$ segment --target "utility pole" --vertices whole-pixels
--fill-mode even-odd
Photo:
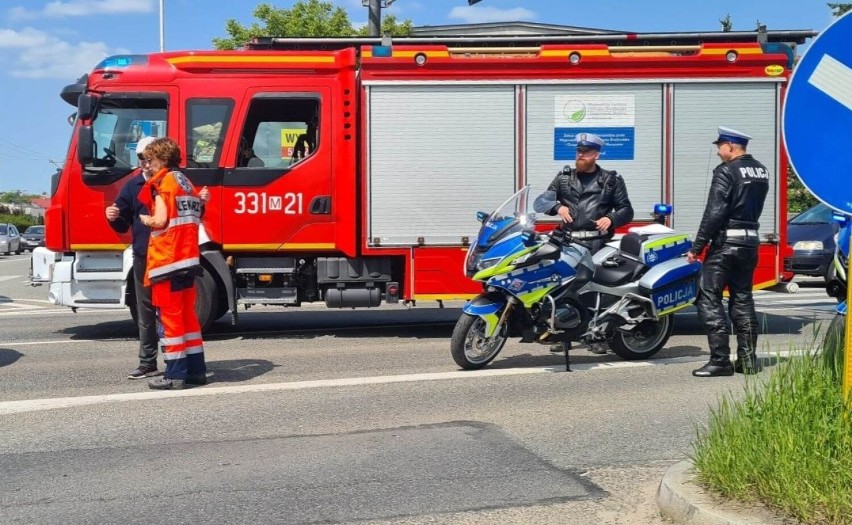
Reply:
[[[369,35],[375,37],[381,36],[381,10],[390,6],[396,0],[362,0],[362,5],[369,8],[368,21]]]
[[[362,5],[368,7],[368,27],[370,36],[380,36],[381,32],[381,20],[382,0],[362,0]]]
[[[164,52],[165,48],[165,39],[164,16],[164,0],[159,0],[159,38],[160,52]]]

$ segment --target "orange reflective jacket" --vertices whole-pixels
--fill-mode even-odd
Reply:
[[[200,265],[198,242],[202,211],[202,204],[194,187],[187,177],[178,171],[170,171],[165,168],[154,174],[143,186],[138,198],[155,214],[155,196],[160,195],[165,203],[168,220],[164,228],[152,229],[147,254],[147,269],[145,277],[145,285],[191,271]]]

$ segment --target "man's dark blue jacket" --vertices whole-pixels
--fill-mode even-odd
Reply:
[[[139,217],[140,214],[149,214],[148,208],[139,201],[138,195],[145,181],[141,171],[125,184],[114,204],[119,210],[119,216],[113,221],[108,223],[114,230],[120,233],[125,233],[132,225],[132,243],[134,256],[146,258],[150,233],[150,229],[142,224]]]

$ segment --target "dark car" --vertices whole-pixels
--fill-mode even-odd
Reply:
[[[39,225],[29,226],[25,231],[22,236],[25,248],[31,251],[37,247],[45,246],[45,226]]]
[[[788,237],[787,241],[794,251],[792,258],[785,258],[784,265],[786,270],[798,275],[825,277],[827,283],[833,278],[834,270],[832,263],[835,247],[834,236],[837,230],[837,225],[832,218],[833,210],[824,204],[818,204],[796,216],[788,222]]]

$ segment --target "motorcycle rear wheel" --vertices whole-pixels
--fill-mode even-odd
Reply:
[[[461,317],[457,322],[451,338],[451,354],[457,365],[464,369],[469,370],[481,369],[494,359],[499,353],[508,339],[508,330],[506,325],[501,326],[492,337],[485,337],[486,323],[481,317],[463,313]]]
[[[669,315],[662,317],[656,321],[645,321],[645,326],[637,326],[632,332],[617,331],[609,343],[614,353],[625,360],[637,360],[648,359],[662,349],[672,334],[674,326],[673,316]]]

